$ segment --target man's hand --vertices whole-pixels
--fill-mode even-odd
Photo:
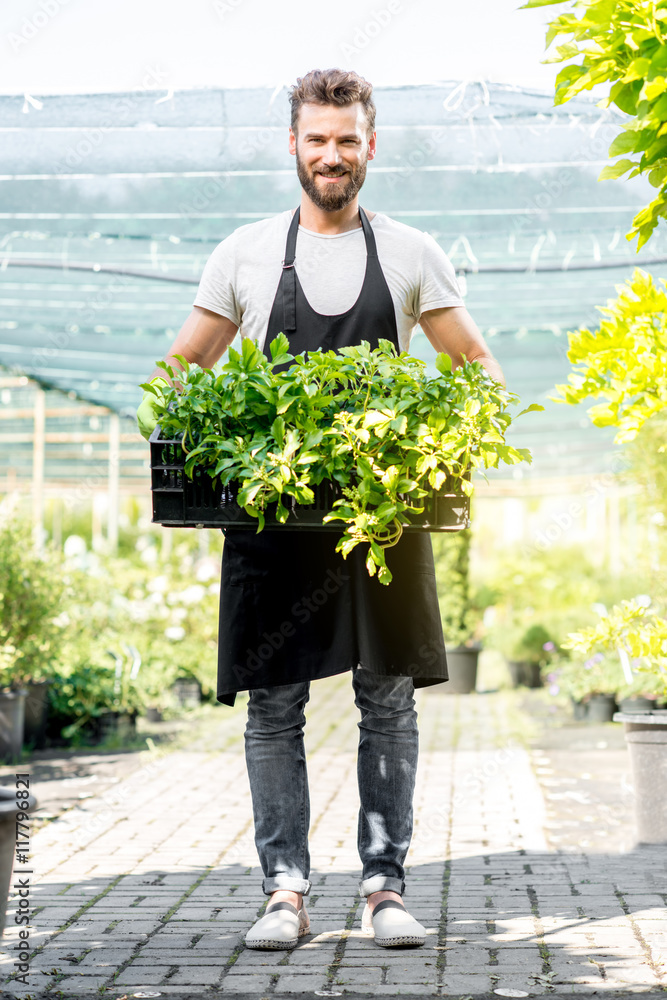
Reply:
[[[463,354],[469,362],[479,361],[492,377],[505,386],[505,380],[500,365],[489,350],[480,331],[465,307],[456,306],[430,310],[421,314],[420,324],[430,342],[437,351],[447,353],[451,358],[454,369],[463,363]]]
[[[156,389],[155,393],[145,389],[142,401],[137,410],[137,420],[139,431],[147,441],[158,422],[158,417],[156,409],[157,404],[164,399],[162,390],[170,384],[162,377],[157,377],[150,380],[150,384]]]

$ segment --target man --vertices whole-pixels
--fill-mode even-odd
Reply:
[[[232,706],[237,690],[249,690],[246,755],[253,805],[256,844],[264,875],[263,892],[271,898],[264,915],[245,936],[248,948],[288,948],[311,929],[303,897],[309,893],[309,797],[303,741],[304,711],[311,680],[351,669],[356,704],[361,713],[358,770],[360,801],[358,845],[363,868],[360,892],[367,898],[361,926],[382,946],[424,944],[426,931],[403,907],[404,863],[412,833],[412,804],[418,748],[414,688],[448,679],[429,535],[406,532],[387,555],[394,579],[387,587],[367,575],[361,545],[345,561],[335,550],[336,534],[285,529],[257,533],[228,528],[225,532],[221,587],[218,700]],[[371,85],[357,74],[336,69],[310,72],[292,88],[289,146],[302,188],[300,208],[238,229],[216,247],[206,265],[192,310],[167,357],[178,353],[206,368],[214,365],[238,331],[254,338],[270,358],[269,343],[282,330],[290,340],[290,353],[389,339],[399,350],[408,350],[411,333],[419,322],[436,350],[448,352],[456,366],[465,358],[479,361],[500,382],[503,374],[462,302],[451,263],[430,235],[359,207],[358,194],[376,150],[375,113]],[[155,426],[152,396],[148,393],[137,415],[144,435]]]

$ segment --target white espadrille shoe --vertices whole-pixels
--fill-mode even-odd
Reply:
[[[424,945],[426,937],[426,929],[411,916],[402,904],[394,900],[384,900],[376,905],[372,912],[367,902],[362,917],[362,932],[374,936],[375,943],[384,947],[411,945]]]
[[[300,910],[286,901],[280,901],[269,906],[263,915],[246,934],[245,939],[246,947],[253,949],[289,949],[295,947],[300,937],[310,933],[310,926],[309,917],[305,903]]]

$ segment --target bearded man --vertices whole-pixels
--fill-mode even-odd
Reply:
[[[430,536],[406,532],[387,555],[394,580],[387,587],[368,575],[361,545],[345,559],[335,551],[336,533],[285,528],[260,533],[225,527],[221,588],[217,700],[233,706],[237,691],[249,690],[245,746],[263,891],[270,899],[264,913],[244,937],[248,948],[290,949],[311,929],[305,899],[310,891],[309,796],[303,731],[311,681],[350,670],[359,720],[358,779],[360,803],[357,843],[362,866],[360,892],[366,900],[361,927],[382,947],[424,944],[426,930],[404,907],[405,861],[412,834],[414,785],[418,753],[418,731],[413,689],[448,679]],[[165,360],[176,366],[175,353],[206,368],[215,364],[237,333],[253,338],[270,359],[269,343],[282,331],[288,338],[290,354],[389,340],[399,351],[408,351],[413,330],[419,323],[436,350],[448,352],[455,366],[477,359],[501,383],[503,375],[462,301],[451,262],[431,236],[357,204],[369,162],[376,157],[375,107],[370,84],[352,71],[312,70],[292,88],[289,142],[302,190],[300,207],[237,229],[215,248],[205,267],[192,310]],[[155,427],[154,397],[148,393],[138,413],[142,434]]]

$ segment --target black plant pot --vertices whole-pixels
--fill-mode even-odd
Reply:
[[[447,694],[467,694],[475,692],[480,648],[462,646],[447,651],[447,662],[449,678],[442,690]]]
[[[610,694],[592,694],[588,700],[587,707],[587,720],[592,723],[602,723],[611,722],[617,708],[614,695]]]
[[[201,703],[201,688],[198,681],[184,678],[179,678],[174,683],[171,688],[178,702],[181,707],[195,707]]]
[[[136,732],[136,712],[128,712],[107,711],[96,717],[91,721],[90,734],[92,741],[98,743],[111,736],[130,737],[134,736]]]
[[[9,762],[17,760],[21,753],[24,737],[25,700],[27,693],[26,689],[0,692],[0,759]]]
[[[588,703],[582,700],[576,700],[571,697],[571,701],[573,713],[573,719],[576,721],[582,721],[588,718]]]
[[[513,687],[523,686],[531,688],[537,688],[542,686],[542,681],[541,672],[539,664],[523,661],[508,661],[508,665]]]
[[[39,680],[28,684],[27,695],[25,702],[24,735],[24,743],[33,743],[34,749],[43,749],[46,742],[46,731],[49,706],[48,693],[49,686],[53,683],[52,679]]]

